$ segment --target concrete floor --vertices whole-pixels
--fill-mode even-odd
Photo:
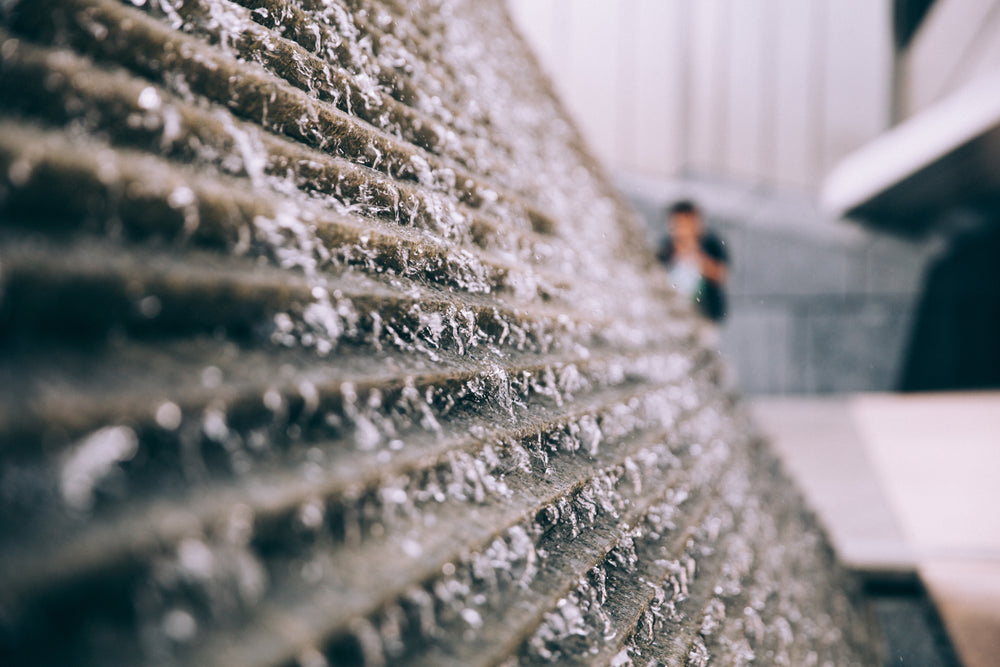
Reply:
[[[866,573],[904,574],[915,571],[932,597],[960,659],[966,667],[995,667],[1000,664],[1000,413],[1000,392],[933,394],[861,394],[827,397],[757,397],[750,400],[759,422],[824,523],[841,558],[850,567]]]

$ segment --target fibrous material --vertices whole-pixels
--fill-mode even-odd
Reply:
[[[851,665],[871,662],[870,641],[852,590],[809,514],[753,429],[690,308],[672,294],[643,244],[638,225],[588,152],[499,2],[451,0],[8,0],[0,3],[0,616],[0,656],[5,664],[376,665],[663,664]]]

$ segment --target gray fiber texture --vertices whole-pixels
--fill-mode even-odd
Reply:
[[[499,3],[464,0],[5,0],[0,5],[0,660],[4,665],[513,665],[517,664],[862,665],[876,662],[853,584],[835,563],[824,537],[758,436],[689,308],[674,297],[644,244],[641,227],[603,176]]]

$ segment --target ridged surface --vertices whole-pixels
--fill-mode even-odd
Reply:
[[[851,589],[812,520],[747,421],[693,315],[669,291],[644,249],[637,225],[588,154],[499,4],[466,0],[16,0],[0,3],[0,656],[5,664],[381,665],[686,664],[850,665],[871,663],[870,639]]]

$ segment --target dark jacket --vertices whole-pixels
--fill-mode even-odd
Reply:
[[[699,288],[694,297],[696,304],[701,312],[709,319],[718,322],[724,319],[726,312],[726,299],[724,290],[722,285],[703,276]],[[701,238],[701,249],[709,257],[727,266],[729,265],[729,258],[723,240],[712,231],[705,230]],[[668,268],[673,265],[675,250],[671,237],[666,237],[657,252],[658,259]]]

